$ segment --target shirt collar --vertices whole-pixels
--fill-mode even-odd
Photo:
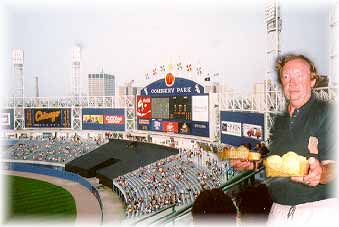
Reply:
[[[316,98],[314,93],[312,91],[310,99],[301,107],[300,108],[296,108],[293,113],[293,115],[297,115],[307,112],[311,107],[314,102],[315,102]]]

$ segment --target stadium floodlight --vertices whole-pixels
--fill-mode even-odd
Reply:
[[[276,2],[275,0],[271,0],[267,2],[266,1],[265,8],[265,21],[268,22],[274,20],[276,16]]]
[[[80,95],[80,66],[81,52],[81,48],[80,46],[76,46],[72,48],[72,73],[71,82],[72,96],[77,97]]]
[[[78,63],[80,63],[81,52],[81,48],[77,46],[76,48],[75,46],[72,50],[72,63],[80,62]]]
[[[24,63],[24,51],[21,49],[13,49],[12,54],[12,61],[14,65],[23,65]]]

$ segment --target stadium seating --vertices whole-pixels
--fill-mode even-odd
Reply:
[[[88,140],[80,141],[74,141],[70,139],[50,139],[46,140],[38,139],[33,140],[20,140],[14,145],[8,148],[4,155],[5,158],[16,160],[27,160],[42,161],[58,163],[66,163],[74,159],[90,152],[95,149],[99,146],[95,141]]]
[[[213,164],[209,165],[197,165],[198,155],[191,155],[199,151],[194,151],[188,150],[188,151],[177,155],[173,155],[146,166],[138,168],[138,169],[113,179],[113,184],[117,190],[121,191],[120,195],[126,206],[126,216],[130,218],[149,214],[170,206],[174,204],[179,206],[188,204],[193,202],[203,188],[209,189],[219,187],[223,178],[225,171],[217,161],[213,159]]]

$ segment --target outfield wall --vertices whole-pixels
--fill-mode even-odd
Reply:
[[[32,164],[24,163],[8,162],[4,162],[2,166],[3,169],[8,170],[24,172],[28,172],[38,174],[50,176],[64,179],[72,181],[78,183],[83,186],[94,195],[98,202],[100,206],[101,212],[101,223],[103,219],[103,207],[101,198],[99,193],[97,189],[89,182],[88,181],[77,174],[65,171],[63,167],[51,165]]]

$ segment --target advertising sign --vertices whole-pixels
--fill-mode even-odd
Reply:
[[[83,122],[90,124],[90,123],[97,124],[103,124],[103,115],[83,115]]]
[[[162,125],[164,133],[165,132],[169,132],[178,133],[178,122],[163,121],[162,123],[163,123]]]
[[[209,118],[209,114],[208,116],[209,110],[209,101],[208,96],[192,96],[192,120],[195,121],[201,121],[208,122]]]
[[[182,134],[191,134],[191,125],[190,123],[182,122],[184,123],[179,123],[179,133]]]
[[[138,130],[150,130],[150,125],[149,127],[150,123],[150,119],[138,119],[137,122],[137,126]]]
[[[82,129],[85,130],[103,130],[120,131],[124,131],[125,129],[125,114],[124,109],[109,109],[111,108],[95,109],[87,108],[82,110]]]
[[[209,123],[207,122],[192,122],[191,127],[192,135],[204,137],[209,137]]]
[[[0,125],[3,126],[10,126],[10,113],[0,113]]]
[[[138,124],[149,125],[150,121],[149,119],[138,119]]]
[[[107,124],[111,124],[115,125],[124,124],[124,116],[122,115],[103,115],[104,117],[104,122],[102,123]]]
[[[250,143],[253,147],[265,138],[264,133],[264,114],[262,113],[251,112],[229,111],[220,111],[221,125],[221,142],[225,144],[236,146],[243,144]]]
[[[151,118],[151,97],[149,96],[137,96],[136,113],[138,118]]]
[[[71,109],[67,108],[42,108],[40,109],[26,109],[24,110],[25,116],[25,127],[28,128],[71,128]]]
[[[162,125],[162,120],[160,120],[152,119],[151,128],[151,130],[156,131],[161,131],[163,130]]]
[[[146,130],[146,131],[150,130],[149,125],[138,125],[138,130]]]
[[[259,125],[247,124],[243,124],[243,136],[246,137],[259,140],[262,140],[262,127]]]
[[[241,124],[242,123],[238,122],[222,121],[222,125],[221,128],[222,134],[224,134],[236,136],[241,136]]]
[[[14,110],[12,109],[2,109],[0,115],[0,128],[5,129],[14,129]]]

